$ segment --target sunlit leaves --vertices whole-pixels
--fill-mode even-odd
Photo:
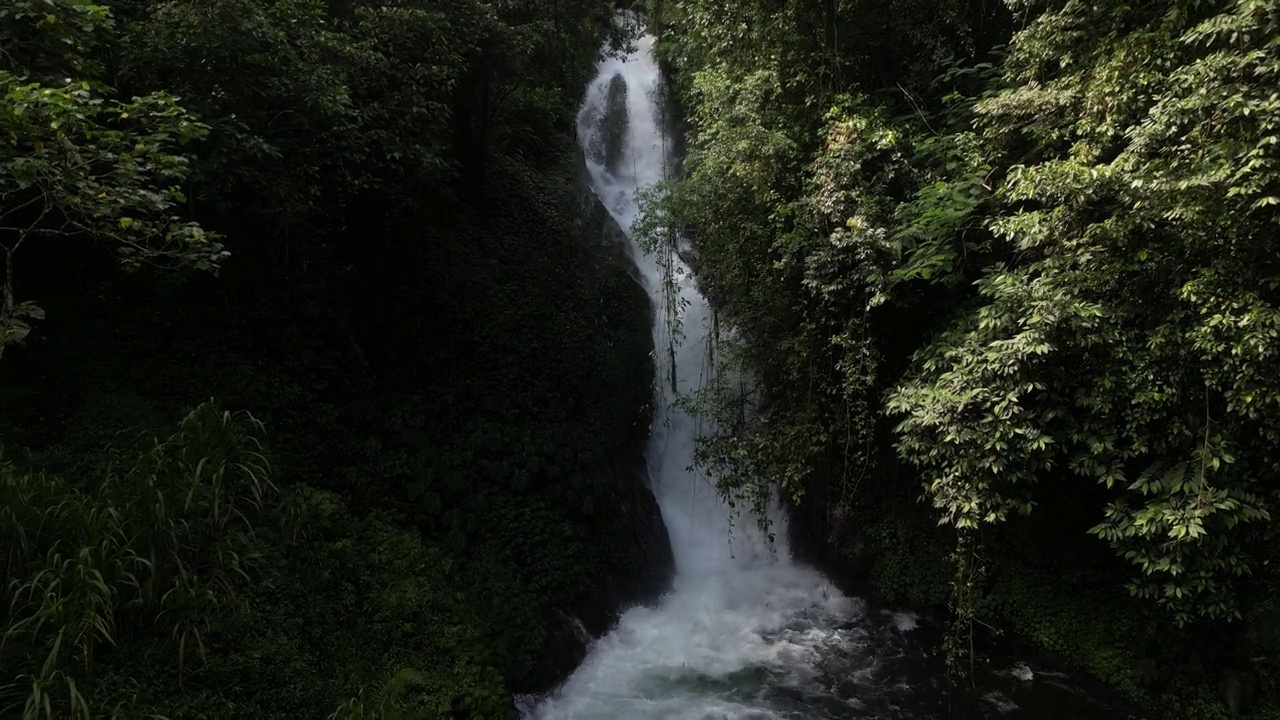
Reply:
[[[820,73],[788,81],[799,70],[776,41],[802,3],[789,3],[767,23],[748,23],[755,6],[711,7],[684,1],[662,9],[677,35],[666,50],[685,74],[696,126],[687,179],[673,192],[699,248],[704,281],[741,330],[747,365],[763,375],[768,406],[718,458],[777,478],[784,444],[821,465],[821,451],[795,437],[833,438],[855,425],[838,418],[860,398],[856,387],[893,386],[880,406],[896,424],[898,451],[920,471],[928,497],[945,524],[980,529],[1028,512],[1055,512],[1038,505],[1042,485],[1088,481],[1105,490],[1107,500],[1085,510],[1097,536],[1136,567],[1133,591],[1158,603],[1179,621],[1236,616],[1242,577],[1267,567],[1255,559],[1280,477],[1280,266],[1275,253],[1280,215],[1280,19],[1272,2],[1240,1],[1162,5],[1010,3],[1025,19],[999,61],[962,69],[952,60],[938,83],[979,81],[947,94],[941,118],[909,102],[910,113],[888,122],[885,96],[823,94]],[[877,318],[912,319],[923,336],[903,377],[877,379],[879,355],[901,328],[876,326]],[[792,133],[821,117],[826,122],[812,143]],[[936,317],[911,315],[917,307],[935,308]],[[794,30],[791,49],[811,39]],[[788,90],[810,88],[802,100]]]
[[[936,156],[973,166],[960,182],[938,179],[917,205],[902,213],[912,227],[901,232],[894,221],[901,192],[914,190],[922,173],[911,166],[917,118],[902,122],[867,95],[882,88],[887,68],[908,68],[910,89],[917,91],[935,75],[933,62],[953,50],[944,40],[964,36],[960,6],[901,2],[857,7],[809,2],[717,4],[688,0],[651,6],[664,31],[659,50],[677,69],[676,81],[693,126],[683,176],[660,209],[694,240],[699,281],[736,337],[717,348],[727,372],[753,377],[750,389],[721,384],[707,389],[697,405],[724,431],[701,444],[698,460],[732,493],[744,493],[759,501],[770,497],[775,482],[793,497],[804,491],[814,474],[839,465],[839,483],[848,487],[833,503],[846,510],[876,451],[872,437],[881,351],[872,337],[873,309],[890,299],[892,286],[921,278],[943,280],[971,237],[953,244],[952,232],[972,230],[976,208],[987,194],[972,138],[937,149]],[[892,271],[905,255],[911,268],[897,276]],[[928,206],[931,197],[945,201],[945,208]]]
[[[82,237],[106,244],[128,268],[150,266],[215,270],[226,255],[216,235],[183,218],[179,207],[186,199],[180,187],[189,171],[189,159],[180,152],[182,145],[202,136],[205,130],[167,94],[157,93],[125,102],[109,101],[84,82],[53,86],[24,82],[8,72],[0,71],[0,242],[7,274],[4,285],[4,304],[0,309],[0,343],[20,340],[28,319],[35,317],[29,309],[19,316],[14,277],[22,246],[59,237]]]
[[[965,324],[943,335],[916,355],[916,369],[889,397],[885,408],[893,415],[903,417],[898,426],[900,452],[925,469],[931,495],[944,520],[961,528],[1005,520],[1012,512],[1026,512],[1032,508],[1028,487],[1056,468],[1059,438],[1066,417],[1052,383],[1053,359],[1066,338],[1098,323],[1104,312],[1097,305],[1073,296],[1069,289],[1047,276],[1028,276],[1008,269],[990,274],[977,284],[987,302],[965,320]]]
[[[1274,214],[1265,198],[1280,178],[1276,170],[1274,65],[1260,49],[1274,37],[1275,16],[1239,2],[1180,33],[1176,19],[1106,5],[1048,8],[1015,38],[1005,70],[1006,90],[976,105],[991,156],[1017,148],[1023,158],[1007,170],[989,228],[1019,259],[1013,269],[995,268],[976,284],[982,300],[916,356],[915,369],[891,397],[889,410],[898,415],[901,451],[926,471],[931,495],[946,520],[964,528],[1002,519],[1026,500],[1025,483],[1057,480],[1067,468],[1117,490],[1095,532],[1140,569],[1133,592],[1157,600],[1183,622],[1200,615],[1231,616],[1237,612],[1231,581],[1253,568],[1238,525],[1268,519],[1268,489],[1274,487],[1276,416],[1275,306]],[[1102,28],[1126,28],[1125,34],[1107,35]]]

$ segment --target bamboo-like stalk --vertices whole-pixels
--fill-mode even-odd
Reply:
[[[247,414],[231,414],[206,403],[191,411],[171,438],[156,441],[121,473],[110,469],[106,478],[73,483],[61,478],[18,473],[14,466],[0,463],[0,536],[9,544],[0,562],[13,582],[2,590],[8,608],[0,634],[0,650],[15,661],[20,674],[17,681],[0,687],[0,714],[18,711],[24,720],[93,717],[92,696],[81,685],[93,679],[100,655],[120,641],[122,628],[167,639],[173,644],[180,678],[188,672],[190,653],[205,657],[206,637],[219,618],[237,604],[241,586],[252,579],[245,544],[251,540],[266,498],[276,493],[258,435],[262,425]]]

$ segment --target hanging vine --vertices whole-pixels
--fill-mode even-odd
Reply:
[[[952,620],[947,629],[944,641],[949,679],[953,682],[969,681],[974,682],[976,660],[975,643],[975,625],[979,623],[976,614],[986,569],[981,556],[981,545],[975,531],[963,528],[957,533],[955,548],[950,558],[956,571],[953,577],[951,602]]]

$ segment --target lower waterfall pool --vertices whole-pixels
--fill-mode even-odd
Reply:
[[[527,719],[750,720],[873,718],[899,720],[931,718],[1033,720],[1100,720],[1130,717],[1100,703],[1060,673],[1019,662],[976,668],[973,687],[949,688],[940,626],[909,613],[873,609],[863,601],[843,596],[819,574],[796,564],[780,564],[679,580],[671,593],[657,606],[630,609],[613,631],[593,644],[586,661],[559,690],[546,698],[522,698],[520,707]]]

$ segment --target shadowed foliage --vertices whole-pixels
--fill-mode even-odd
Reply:
[[[118,0],[16,0],[0,5],[0,245],[5,273],[0,318],[0,558],[6,574],[0,593],[0,715],[26,718],[115,717],[506,717],[514,691],[546,690],[549,620],[572,613],[600,632],[619,608],[660,589],[665,541],[652,498],[635,476],[652,393],[648,309],[625,255],[590,216],[573,129],[579,98],[603,44],[627,41],[611,3],[393,0]]]

